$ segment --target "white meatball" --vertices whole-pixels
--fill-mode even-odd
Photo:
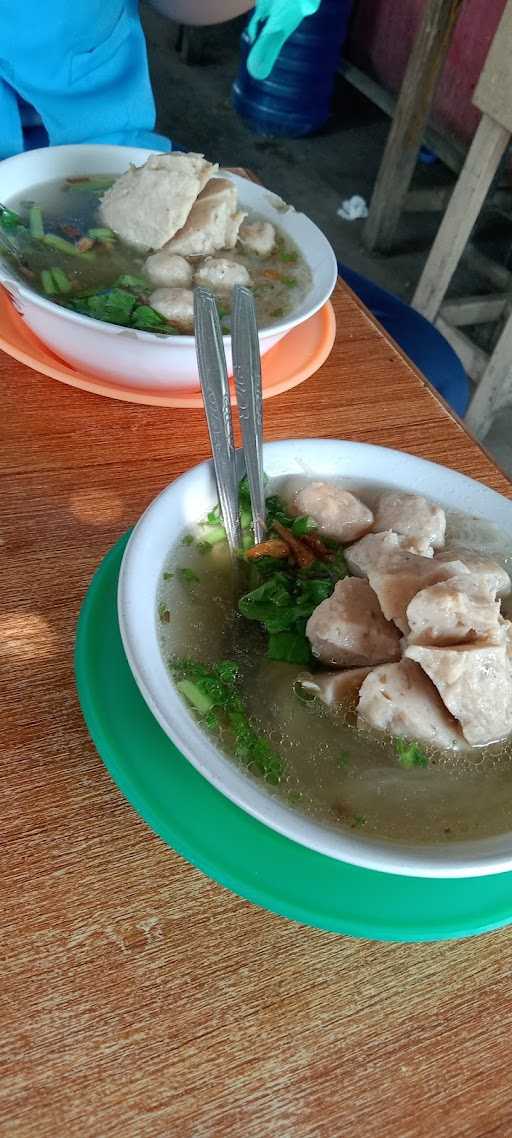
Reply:
[[[195,274],[195,281],[197,285],[208,287],[217,292],[229,292],[238,284],[244,286],[250,285],[250,277],[246,268],[232,259],[224,257],[207,257]]]
[[[163,286],[171,288],[191,288],[193,274],[191,265],[181,256],[168,253],[164,250],[149,256],[144,265],[144,271],[149,280],[156,286]]]
[[[406,648],[406,657],[417,662],[436,687],[446,708],[460,723],[464,737],[471,746],[485,745],[504,738],[512,731],[512,675],[508,658],[506,640],[499,644],[490,644],[484,641],[468,645],[458,645],[451,647],[426,647],[413,645]]]
[[[170,322],[184,332],[193,332],[194,320],[194,300],[192,290],[180,288],[159,288],[152,293],[149,300],[150,305]]]
[[[358,725],[360,729],[369,726],[395,736],[405,737],[448,749],[461,749],[465,746],[460,728],[447,710],[434,686],[419,666],[408,659],[403,659],[396,663],[387,663],[371,670],[361,685],[358,709]]]
[[[436,549],[444,546],[446,519],[444,509],[420,495],[392,490],[381,494],[375,513],[374,531],[392,531],[427,542]]]
[[[376,595],[366,581],[353,577],[338,581],[332,595],[320,603],[313,612],[306,625],[306,634],[311,644],[313,655],[324,664],[340,667],[357,668],[398,659],[400,655],[400,636],[394,625],[387,621],[382,614]]]
[[[129,244],[141,249],[160,249],[184,225],[196,199],[208,180],[216,173],[218,166],[205,161],[202,155],[173,152],[169,154],[151,154],[143,166],[130,166],[127,172],[116,179],[101,201],[100,214],[103,222]]]
[[[273,225],[265,221],[260,222],[245,223],[241,226],[239,234],[239,240],[244,247],[260,256],[265,257],[270,255],[275,245],[275,230]]]
[[[316,522],[321,533],[343,543],[355,542],[369,531],[373,523],[373,513],[364,503],[348,491],[337,485],[323,482],[312,482],[296,493],[291,507],[296,514],[311,516]]]
[[[495,588],[498,596],[503,597],[509,594],[512,589],[512,584],[508,574],[501,564],[492,557],[476,550],[468,549],[461,547],[453,546],[436,554],[436,560],[441,562],[453,560],[459,560],[466,566],[470,573],[478,575],[484,581]]]

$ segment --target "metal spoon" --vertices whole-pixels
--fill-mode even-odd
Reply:
[[[218,313],[214,296],[206,288],[197,288],[194,293],[195,338],[199,374],[212,450],[221,513],[226,532],[230,552],[234,560],[240,547],[241,539],[239,513],[237,468],[232,425],[230,394],[225,355]]]
[[[263,424],[261,362],[254,299],[249,289],[241,286],[235,286],[232,326],[233,367],[236,387],[238,408],[243,440],[244,455],[250,494],[255,542],[260,543],[265,537],[265,501],[262,448]]]

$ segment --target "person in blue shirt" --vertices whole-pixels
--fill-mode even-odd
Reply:
[[[0,160],[36,146],[87,142],[123,144],[168,151],[172,145],[169,139],[155,132],[155,107],[149,75],[145,40],[139,17],[138,0],[0,0]]]
[[[0,0],[0,160],[36,146],[85,143],[110,143],[166,151],[173,149],[170,140],[154,131],[156,115],[147,62],[146,44],[139,17],[138,0]],[[373,313],[460,415],[464,415],[469,399],[469,385],[461,362],[441,335],[419,313],[342,264],[338,270]],[[271,11],[273,0],[260,4],[260,11]]]

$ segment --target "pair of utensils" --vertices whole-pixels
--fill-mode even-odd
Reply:
[[[231,405],[231,396],[223,340],[215,297],[206,288],[196,288],[194,295],[195,334],[199,374],[212,450],[221,513],[231,554],[235,557],[241,545],[239,510],[239,467],[236,460]],[[231,326],[233,370],[243,445],[243,453],[250,494],[255,544],[261,542],[265,535],[265,500],[262,449],[263,418],[262,399],[261,362],[254,299],[249,289],[237,285],[234,291]]]

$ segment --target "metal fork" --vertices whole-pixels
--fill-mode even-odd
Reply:
[[[199,374],[212,450],[221,513],[231,554],[235,556],[240,547],[239,491],[236,453],[234,442],[230,392],[222,334],[215,298],[207,289],[197,288],[194,294],[196,348]],[[235,290],[232,326],[233,365],[243,440],[244,459],[250,492],[255,542],[261,541],[265,531],[265,506],[262,457],[262,400],[260,355],[253,296],[249,290],[237,286]]]

